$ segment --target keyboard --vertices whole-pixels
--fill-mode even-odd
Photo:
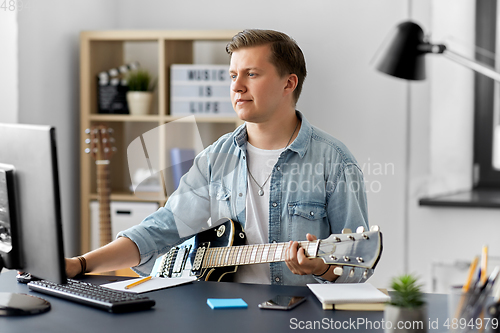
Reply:
[[[70,279],[69,278],[67,284],[58,284],[45,280],[33,281],[28,284],[29,289],[38,292],[61,298],[111,312],[116,313],[130,312],[148,309],[155,305],[155,301],[143,296],[126,292],[116,291],[86,282]]]

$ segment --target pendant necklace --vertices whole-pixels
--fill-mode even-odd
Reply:
[[[247,169],[249,174],[251,178],[259,188],[258,193],[259,196],[263,196],[264,195],[264,191],[263,188],[270,178],[270,177],[272,173],[272,169],[271,172],[267,177],[265,181],[262,185],[262,186],[258,184],[258,183],[251,173],[247,162]],[[295,128],[287,144],[283,150],[284,151],[288,146],[294,134],[297,129],[299,122],[298,120]]]

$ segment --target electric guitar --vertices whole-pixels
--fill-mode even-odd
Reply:
[[[109,175],[109,170],[110,158],[117,149],[111,145],[115,140],[111,137],[113,130],[103,125],[99,125],[86,130],[86,133],[90,136],[85,142],[91,146],[84,151],[90,154],[95,160],[97,171],[97,190],[99,206],[99,246],[104,246],[112,241],[110,209],[110,197],[111,189]]]
[[[277,243],[253,245],[245,245],[246,237],[241,225],[225,217],[217,222],[218,226],[202,232],[192,238],[191,244],[187,241],[181,245],[173,248],[164,255],[157,259],[151,275],[164,278],[194,276],[199,280],[214,281],[231,281],[238,265],[242,265],[277,262],[284,261],[285,250],[289,243]],[[382,235],[377,226],[373,226],[371,231],[366,231],[361,227],[354,233],[347,229],[344,234],[332,234],[326,240],[306,241],[299,242],[299,246],[304,248],[306,255],[311,258],[320,258],[327,264],[365,268],[367,274],[369,269],[375,268],[380,258],[382,251]]]

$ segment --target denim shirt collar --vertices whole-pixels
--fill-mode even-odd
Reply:
[[[308,149],[313,129],[311,125],[303,115],[300,111],[296,110],[296,115],[302,122],[298,135],[292,143],[287,149],[291,150],[297,153],[302,158],[303,158]],[[235,133],[234,140],[235,145],[241,149],[246,151],[247,134],[246,123],[238,128]]]

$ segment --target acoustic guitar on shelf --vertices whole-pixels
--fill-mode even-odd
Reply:
[[[96,165],[97,185],[97,191],[99,206],[99,246],[104,246],[112,241],[110,203],[110,195],[111,191],[110,180],[110,170],[109,166],[111,157],[115,152],[117,148],[113,146],[114,139],[112,136],[113,130],[104,125],[98,125],[86,130],[86,132],[89,136],[85,142],[90,146],[84,150],[91,155],[95,161]]]
[[[289,243],[280,243],[245,245],[246,237],[241,224],[225,218],[217,221],[217,226],[202,232],[192,238],[191,242],[187,241],[179,246],[174,247],[165,254],[157,259],[151,275],[164,278],[195,276],[198,280],[215,281],[231,281],[239,265],[244,265],[284,261],[285,250]],[[299,241],[299,246],[304,248],[306,255],[311,258],[321,258],[325,263],[339,266],[360,267],[365,269],[365,274],[376,266],[382,253],[382,235],[377,226],[373,226],[370,231],[365,231],[362,226],[354,233],[347,229],[341,234],[333,234],[324,240],[308,241]]]

